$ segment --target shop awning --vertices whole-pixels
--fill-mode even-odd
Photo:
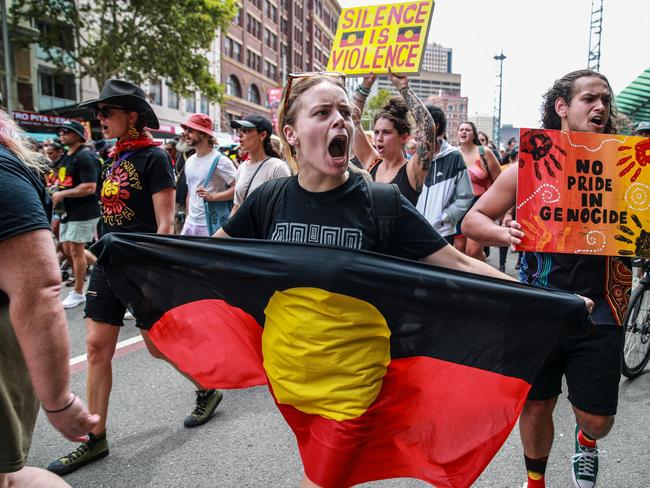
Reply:
[[[650,121],[650,68],[648,68],[616,96],[616,104],[619,112],[628,116],[635,124],[641,121]]]

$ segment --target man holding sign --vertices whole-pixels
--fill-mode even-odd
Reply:
[[[613,426],[617,405],[622,353],[623,328],[619,326],[626,304],[626,290],[631,284],[631,276],[619,260],[587,253],[565,254],[527,251],[522,258],[520,279],[528,284],[578,293],[592,299],[595,305],[590,317],[597,327],[583,335],[567,337],[559,344],[534,382],[520,419],[520,429],[528,477],[526,488],[545,488],[544,474],[554,435],[553,412],[561,390],[562,376],[566,376],[568,395],[576,417],[575,455],[572,459],[574,485],[578,488],[591,488],[595,487],[598,470],[598,451],[595,440],[605,437]],[[490,245],[520,245],[525,236],[521,224],[511,219],[516,201],[518,170],[540,180],[546,175],[562,174],[566,167],[561,146],[544,144],[544,158],[537,157],[540,149],[539,131],[527,131],[530,140],[521,140],[523,163],[509,167],[466,216],[462,228],[465,235]],[[544,129],[609,134],[614,132],[612,112],[612,91],[608,81],[602,74],[589,70],[579,70],[565,75],[545,94],[542,117]],[[533,226],[525,228],[529,234],[535,233],[536,249],[543,249],[552,238],[542,218],[536,220],[538,232],[533,232]],[[503,228],[493,223],[505,213],[510,213]],[[536,153],[526,160],[525,150]]]

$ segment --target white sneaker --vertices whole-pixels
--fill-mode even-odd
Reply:
[[[132,313],[128,310],[127,310],[124,315],[123,319],[126,320],[134,320],[135,318]]]
[[[69,292],[68,296],[63,300],[62,304],[64,309],[68,309],[76,307],[86,301],[86,298],[84,294],[77,294],[74,290]]]

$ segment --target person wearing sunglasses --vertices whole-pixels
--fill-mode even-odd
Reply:
[[[243,202],[238,212],[215,233],[216,237],[250,238],[310,243],[374,251],[445,267],[508,280],[513,280],[484,263],[463,255],[447,243],[405,197],[392,187],[371,181],[367,173],[349,164],[349,152],[355,133],[350,104],[342,74],[324,73],[301,73],[291,75],[284,91],[279,117],[280,135],[286,148],[285,155],[297,168],[297,175],[264,183]],[[396,218],[388,231],[380,229],[372,201],[388,199],[396,204]],[[433,145],[425,138],[420,141],[416,156],[426,162],[431,160]],[[317,486],[305,474],[301,487]],[[435,125],[430,117],[423,124],[431,130]],[[426,118],[428,111],[422,106],[422,117]],[[345,449],[345,439],[341,438],[341,449]],[[301,314],[300,309],[286,312]],[[329,469],[325,458],[323,470]],[[299,337],[302,331],[291,331]],[[335,365],[330,365],[335,375]]]
[[[233,215],[249,194],[263,183],[273,179],[290,176],[290,169],[273,147],[271,137],[273,133],[273,127],[271,121],[265,117],[258,115],[250,115],[241,120],[235,120],[231,121],[231,127],[237,130],[240,142],[240,151],[246,152],[250,158],[241,162],[238,168],[235,183],[234,207],[232,211]]]
[[[101,171],[101,193],[102,227],[104,232],[135,232],[173,234],[175,180],[170,157],[152,138],[146,128],[159,129],[159,122],[142,89],[130,82],[119,80],[108,80],[104,86],[99,98],[81,103],[80,107],[89,107],[95,110],[95,115],[100,124],[104,139],[118,139]],[[106,429],[109,401],[112,385],[111,363],[125,315],[126,307],[112,292],[102,266],[94,266],[86,295],[87,355],[88,359],[87,396],[90,411],[99,415],[101,419],[89,434],[89,440],[67,454],[49,464],[47,469],[62,476],[89,463],[106,457],[109,453]],[[197,395],[197,403],[192,416],[198,412],[204,422],[212,415],[203,395]],[[142,330],[143,339],[152,355],[160,359],[166,359],[151,342],[146,331]],[[204,390],[200,385],[195,384],[198,391]]]

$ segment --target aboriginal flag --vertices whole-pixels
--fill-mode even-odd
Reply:
[[[406,27],[398,29],[397,42],[418,42],[420,38],[421,27]]]
[[[340,43],[340,47],[359,46],[363,44],[363,42],[365,31],[355,31],[353,32],[349,32],[343,33]]]
[[[584,301],[576,296],[439,268],[363,251],[267,241],[178,237],[137,234],[108,234],[95,247],[115,294],[130,308],[160,350],[181,369],[209,388],[239,388],[267,383],[282,414],[295,434],[306,474],[314,482],[325,487],[348,486],[373,480],[401,477],[419,478],[441,488],[468,487],[479,476],[512,430],[530,388],[531,381],[552,348],[571,323],[586,324]]]

